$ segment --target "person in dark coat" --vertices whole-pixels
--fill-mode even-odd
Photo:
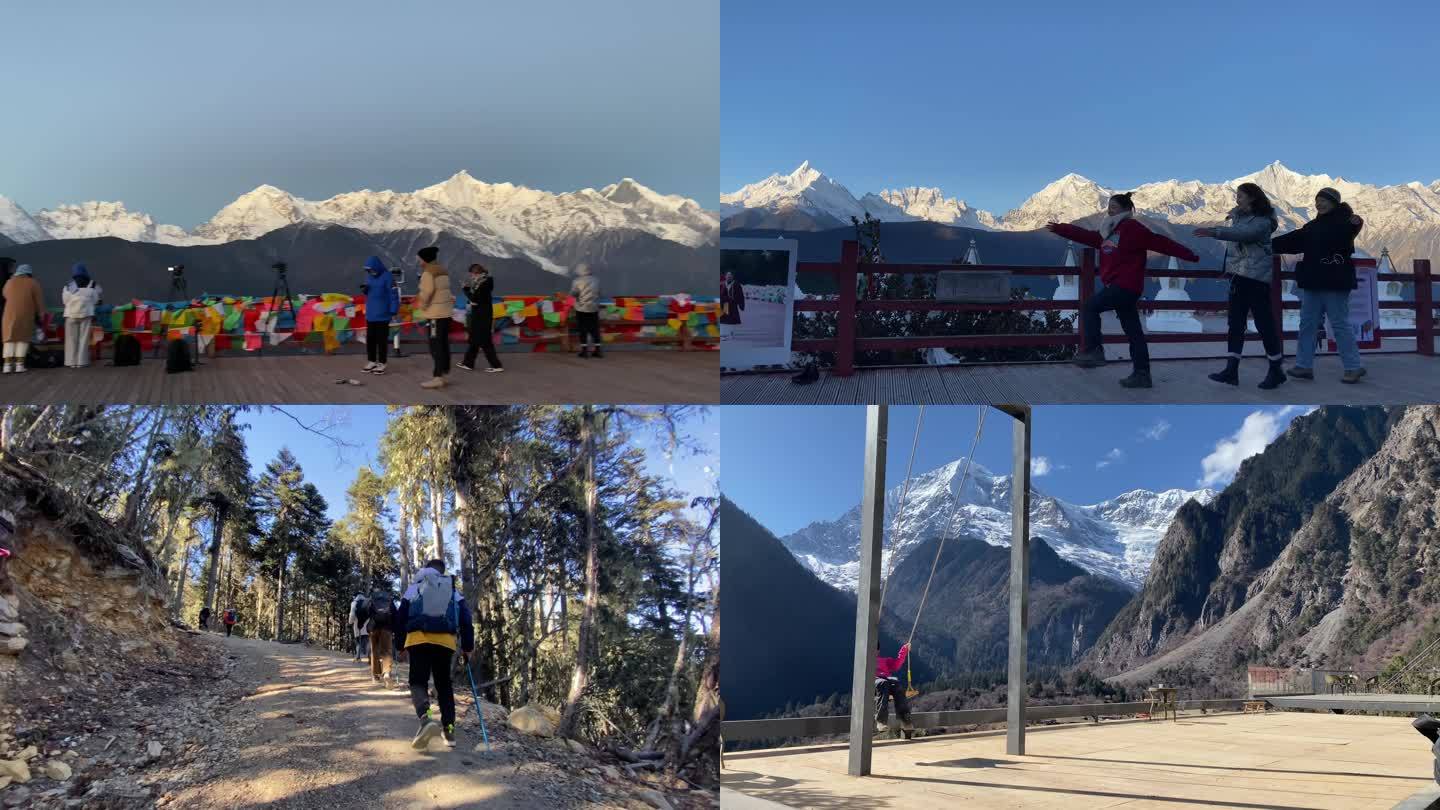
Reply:
[[[726,272],[722,281],[720,296],[721,312],[719,323],[729,325],[738,325],[742,323],[740,313],[745,307],[745,298],[743,288],[734,278],[733,274]]]
[[[361,371],[374,374],[384,374],[386,366],[390,327],[399,310],[399,294],[391,272],[377,256],[371,256],[363,263],[368,277],[363,286],[366,297],[365,303],[367,364]]]
[[[1352,325],[1349,320],[1349,295],[1358,282],[1353,261],[1354,241],[1365,224],[1341,198],[1337,190],[1328,187],[1320,190],[1315,199],[1317,216],[1300,228],[1274,238],[1271,243],[1275,253],[1303,254],[1296,271],[1301,307],[1296,363],[1286,372],[1290,377],[1307,380],[1313,379],[1313,365],[1319,325],[1326,320],[1339,350],[1344,369],[1342,383],[1356,384],[1365,374]]]
[[[1283,369],[1283,345],[1273,307],[1271,284],[1274,274],[1271,235],[1279,224],[1272,205],[1262,189],[1256,184],[1246,182],[1236,188],[1236,205],[1227,215],[1227,225],[1193,230],[1196,237],[1219,239],[1225,243],[1224,272],[1229,278],[1228,315],[1228,356],[1226,366],[1222,371],[1208,375],[1214,381],[1232,385],[1239,385],[1239,365],[1243,356],[1244,338],[1248,321],[1252,315],[1270,364],[1267,375],[1258,387],[1269,391],[1287,380]]]
[[[489,365],[487,372],[492,373],[504,371],[493,343],[493,299],[494,279],[482,264],[470,264],[467,282],[461,287],[469,303],[466,319],[468,342],[467,352],[458,367],[473,372],[478,352],[483,350]]]
[[[12,276],[17,262],[13,258],[7,257],[0,257],[0,289],[3,289],[4,285]],[[0,322],[3,322],[3,318],[5,306],[5,298],[0,294]]]
[[[1110,196],[1106,216],[1095,231],[1071,224],[1048,222],[1047,229],[1062,237],[1100,250],[1099,269],[1103,288],[1089,298],[1082,312],[1082,349],[1073,362],[1086,369],[1101,366],[1106,362],[1102,346],[1101,313],[1113,309],[1129,341],[1133,367],[1132,374],[1119,382],[1126,388],[1152,388],[1147,342],[1142,328],[1137,305],[1144,292],[1146,259],[1150,251],[1192,262],[1199,260],[1198,255],[1185,246],[1160,234],[1154,233],[1134,218],[1134,204],[1129,192]]]

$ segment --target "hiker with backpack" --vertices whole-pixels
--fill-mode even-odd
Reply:
[[[458,648],[463,658],[468,659],[474,648],[474,630],[469,609],[453,578],[445,575],[444,560],[429,560],[415,575],[404,594],[395,617],[394,630],[397,638],[402,638],[403,656],[409,656],[409,683],[413,704],[420,724],[411,744],[415,750],[424,750],[437,734],[441,734],[447,747],[456,746],[454,726],[456,714],[451,675],[452,657]],[[428,685],[433,680],[440,707],[440,724],[436,723],[431,714]]]
[[[388,589],[375,589],[368,598],[369,614],[367,624],[372,681],[377,684],[382,684],[387,690],[393,686],[392,669],[393,650],[392,652],[393,633],[392,626],[395,614],[395,608],[392,595]]]
[[[1127,388],[1152,388],[1148,348],[1137,306],[1144,292],[1146,262],[1150,251],[1192,262],[1199,261],[1198,255],[1184,245],[1152,231],[1134,217],[1134,205],[1131,193],[1116,193],[1109,198],[1106,217],[1100,222],[1097,231],[1070,224],[1048,222],[1046,226],[1049,231],[1062,237],[1100,250],[1100,275],[1103,285],[1102,289],[1090,297],[1082,312],[1082,349],[1072,361],[1081,368],[1095,368],[1105,365],[1101,316],[1103,312],[1114,310],[1129,343],[1133,370],[1131,375],[1121,380],[1120,385]]]
[[[1243,354],[1247,322],[1252,316],[1269,361],[1268,374],[1257,386],[1268,391],[1287,381],[1283,369],[1283,349],[1279,326],[1272,307],[1271,282],[1273,275],[1273,254],[1270,235],[1278,228],[1278,219],[1266,194],[1257,184],[1247,182],[1239,185],[1235,191],[1236,205],[1227,215],[1228,225],[1195,229],[1193,233],[1197,237],[1218,239],[1226,244],[1222,270],[1229,278],[1228,313],[1228,357],[1223,371],[1208,375],[1211,380],[1234,386],[1239,384],[1238,370]]]
[[[64,308],[64,360],[66,368],[82,368],[90,365],[91,331],[96,309],[100,302],[102,292],[100,286],[93,281],[84,263],[76,263],[73,268],[72,280],[62,291],[62,300]]]
[[[226,637],[230,637],[234,626],[238,620],[237,612],[232,608],[228,608],[223,615],[223,622],[225,629],[225,633]]]
[[[353,632],[355,643],[353,662],[359,662],[363,656],[368,655],[368,645],[369,637],[365,630],[365,623],[368,618],[368,601],[363,594],[357,593],[351,603],[349,617],[349,623]]]
[[[6,281],[0,293],[5,303],[3,315],[0,319],[0,340],[3,344],[3,369],[0,373],[22,373],[26,371],[25,361],[41,315],[46,310],[40,285],[33,277],[33,271],[30,265],[22,264],[17,267],[13,276]]]
[[[365,293],[366,343],[367,363],[362,369],[363,373],[385,374],[391,322],[399,312],[400,298],[393,274],[377,256],[370,256],[363,265],[368,277],[363,286]]]
[[[1363,220],[1344,202],[1336,189],[1327,187],[1318,191],[1315,200],[1317,216],[1298,229],[1273,238],[1272,245],[1275,254],[1304,254],[1295,271],[1301,305],[1295,364],[1286,372],[1290,378],[1314,380],[1313,369],[1318,330],[1323,320],[1336,343],[1344,370],[1341,383],[1356,384],[1366,374],[1349,316],[1349,296],[1358,284],[1353,259],[1354,241],[1363,227]]]
[[[199,628],[203,630],[208,629],[208,622],[211,616],[211,609],[209,606],[205,606],[200,609],[198,618]]]

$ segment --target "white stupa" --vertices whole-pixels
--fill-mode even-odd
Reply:
[[[1078,275],[1069,274],[1055,276],[1058,284],[1051,300],[1068,300],[1073,301],[1079,299]],[[1073,243],[1068,241],[1063,266],[1071,268],[1078,266],[1076,259]],[[1063,317],[1075,318],[1078,313],[1078,310],[1062,310],[1059,314]]]
[[[1194,311],[1176,310],[1158,310],[1150,314],[1145,321],[1147,330],[1162,332],[1196,333],[1203,332],[1203,326]],[[1190,302],[1191,298],[1185,288],[1187,278],[1163,278],[1155,301],[1177,301]],[[1167,266],[1167,270],[1179,270],[1177,258],[1171,257]]]
[[[977,246],[974,238],[972,237],[969,242],[967,250],[960,264],[972,265],[976,265],[980,264]]]

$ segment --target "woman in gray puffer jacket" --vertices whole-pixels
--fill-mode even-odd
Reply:
[[[1238,368],[1243,352],[1247,322],[1252,316],[1266,352],[1270,370],[1258,388],[1273,389],[1286,381],[1283,369],[1283,345],[1272,304],[1273,255],[1271,237],[1279,225],[1273,207],[1262,189],[1253,183],[1243,183],[1236,189],[1236,205],[1227,216],[1228,226],[1195,229],[1194,236],[1214,238],[1226,242],[1224,271],[1230,278],[1228,302],[1228,357],[1224,370],[1208,375],[1210,379],[1231,385],[1239,385]]]

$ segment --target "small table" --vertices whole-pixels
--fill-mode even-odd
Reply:
[[[1158,711],[1161,719],[1168,713],[1171,719],[1178,722],[1178,704],[1177,699],[1178,689],[1170,687],[1151,687],[1146,690],[1146,695],[1149,706],[1149,719],[1154,720]]]
[[[1244,713],[1264,713],[1267,709],[1266,701],[1260,700],[1246,700],[1243,705],[1243,709]]]

